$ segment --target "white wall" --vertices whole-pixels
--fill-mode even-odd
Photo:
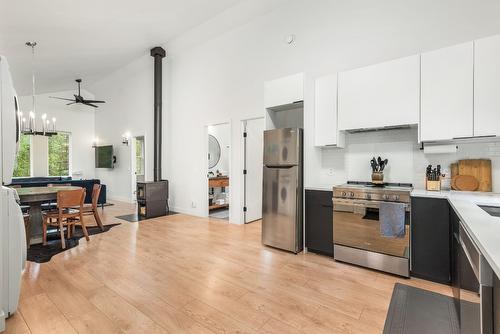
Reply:
[[[444,173],[449,176],[451,163],[464,159],[490,158],[492,162],[493,184],[493,191],[500,192],[500,143],[458,143],[458,152],[451,154],[424,154],[417,142],[418,132],[416,128],[408,129],[348,134],[346,136],[346,149],[327,148],[322,150],[320,169],[326,171],[316,177],[317,183],[309,186],[329,187],[346,182],[347,180],[356,181],[371,181],[371,175],[370,158],[380,156],[390,161],[384,171],[384,181],[388,182],[411,183],[417,188],[425,188],[425,172],[427,165],[431,164],[435,166],[440,164]],[[327,173],[329,168],[333,169],[333,176]]]
[[[71,98],[75,92],[73,91],[62,91],[48,94],[36,95],[36,113],[37,121],[39,121],[42,114],[46,113],[49,119],[56,117],[57,130],[71,133],[71,147],[70,168],[74,176],[79,178],[90,179],[94,178],[94,152],[92,145],[94,135],[95,113],[94,108],[80,105],[75,105],[67,106],[66,101],[49,98],[49,96],[53,96]],[[47,176],[48,172],[47,150],[46,139],[41,137],[34,139],[37,148],[33,147],[36,155],[38,151],[39,157],[34,157],[33,176]],[[21,110],[26,116],[32,108],[32,96],[21,96],[19,100]],[[95,98],[92,94],[87,91],[82,90],[82,95],[89,98]],[[46,150],[43,152],[39,149]]]
[[[145,136],[145,181],[153,180],[153,102],[153,59],[146,51],[144,56],[140,58],[95,84],[90,88],[97,98],[106,100],[106,104],[99,108],[95,118],[95,133],[99,140],[99,145],[113,145],[117,159],[114,169],[96,169],[95,174],[107,187],[107,194],[110,199],[132,201],[131,162],[131,146],[122,145],[122,135],[128,131],[133,136]],[[167,135],[166,117],[164,117],[164,139]],[[166,149],[164,146],[163,155],[163,162],[166,158]],[[164,73],[164,90],[166,90],[167,83]],[[164,179],[166,175],[164,163],[162,175]],[[204,166],[206,174],[206,158]],[[164,92],[164,106],[166,96]]]
[[[212,168],[208,170],[216,173],[217,170],[224,175],[229,175],[229,169],[230,147],[231,140],[230,125],[228,124],[219,124],[215,125],[208,126],[208,134],[212,135],[218,140],[220,147],[221,151],[221,155],[219,160],[217,164]]]
[[[346,154],[313,148],[313,117],[314,79],[320,75],[376,63],[466,41],[500,32],[500,22],[497,17],[500,7],[500,3],[496,1],[451,0],[435,1],[430,0],[414,1],[389,0],[379,1],[291,0],[284,6],[211,40],[201,40],[195,48],[182,48],[182,36],[168,46],[169,99],[169,145],[168,176],[171,181],[172,206],[175,210],[203,216],[203,206],[199,205],[206,198],[205,173],[205,125],[228,120],[240,125],[240,119],[264,116],[263,88],[264,81],[299,72],[305,72],[305,185],[333,185],[347,179]],[[231,219],[232,223],[241,223],[241,191],[242,179],[240,173],[233,173]],[[240,128],[232,127],[232,170],[241,170]],[[362,147],[355,144],[346,151],[352,152],[351,164],[365,159]],[[397,143],[396,149],[402,160],[411,155],[412,143]],[[370,148],[383,152],[393,148],[383,142]],[[296,42],[290,46],[282,41],[289,34],[296,35]],[[396,164],[391,164],[390,178],[397,178],[400,172]],[[334,169],[333,175],[327,174],[330,168]],[[403,168],[413,168],[406,162]]]

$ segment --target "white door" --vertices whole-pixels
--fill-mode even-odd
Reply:
[[[264,118],[250,120],[244,121],[244,127],[246,123],[245,154],[245,167],[246,171],[245,178],[245,201],[244,206],[246,207],[245,218],[245,223],[251,222],[262,218],[262,191],[263,159],[263,132],[265,128],[265,123]]]
[[[421,121],[420,125],[421,141],[428,141],[447,140],[473,136],[473,41],[421,54]]]
[[[303,100],[303,73],[299,73],[293,75],[265,82],[265,107],[270,108],[295,103]]]
[[[314,111],[315,119],[315,126],[314,130],[315,138],[315,147],[333,146],[342,147],[344,146],[343,134],[340,134],[338,130],[337,117],[337,74],[325,76],[316,79],[315,84],[315,107]]]
[[[420,55],[406,57],[349,71],[339,73],[338,86],[338,121],[340,130],[344,130],[418,124],[419,114]]]
[[[483,136],[500,135],[500,40],[500,35],[475,40],[474,51],[474,136]]]

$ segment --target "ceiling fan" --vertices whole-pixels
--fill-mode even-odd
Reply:
[[[62,100],[71,101],[71,102],[66,104],[66,105],[70,105],[79,103],[96,108],[98,108],[97,103],[105,103],[105,101],[95,100],[88,100],[82,97],[80,91],[80,87],[82,80],[83,79],[76,79],[75,81],[77,82],[78,86],[78,95],[74,94],[74,99],[72,99],[57,97],[50,96],[50,98],[58,99]]]

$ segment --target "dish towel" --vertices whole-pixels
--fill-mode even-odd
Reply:
[[[379,209],[380,229],[381,236],[397,238],[404,238],[406,233],[405,226],[405,218],[406,214],[405,212],[406,204],[402,203],[382,202]]]

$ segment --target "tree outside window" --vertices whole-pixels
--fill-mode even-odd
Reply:
[[[70,158],[70,133],[61,133],[61,132],[56,135],[52,136],[48,138],[48,156],[49,172],[49,176],[69,176]]]
[[[27,177],[31,176],[31,162],[30,158],[31,144],[31,137],[28,135],[21,135],[20,139],[19,150],[16,159],[16,164],[13,175],[15,177]]]

